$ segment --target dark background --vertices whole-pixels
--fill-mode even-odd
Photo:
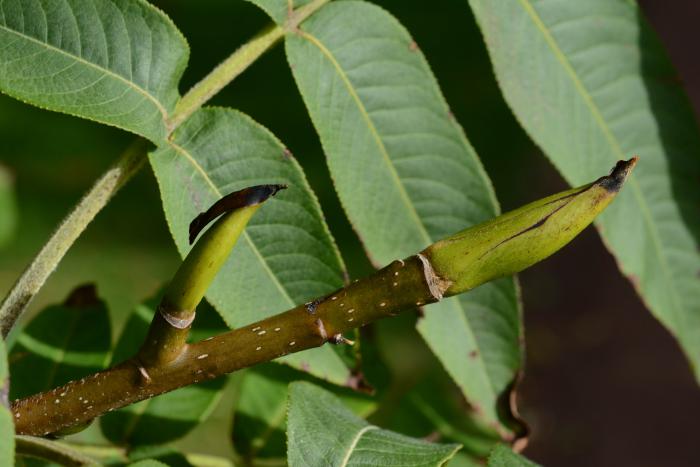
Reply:
[[[646,310],[628,282],[617,271],[613,257],[606,250],[592,227],[565,250],[521,275],[525,313],[527,352],[526,375],[520,390],[520,406],[533,431],[525,455],[546,465],[584,466],[593,465],[676,466],[697,465],[697,419],[700,414],[700,391],[676,342]],[[427,57],[452,108],[492,178],[504,211],[566,187],[564,181],[518,126],[498,91],[484,47],[466,0],[419,2],[378,0],[408,28]],[[132,138],[117,130],[62,115],[40,111],[0,95],[0,160],[14,175],[21,216],[14,242],[0,250],[0,290],[8,288],[62,217]],[[168,279],[178,259],[163,217],[154,179],[149,168],[137,176],[98,217],[70,252],[33,305],[32,310],[62,299],[77,283],[96,281],[101,295],[107,299],[118,326],[131,307]],[[278,46],[215,98],[212,103],[240,108],[272,130],[300,160],[317,194],[354,278],[371,270],[333,192],[318,141],[288,70],[282,48]],[[227,0],[196,2],[162,0],[156,3],[169,14],[191,43],[191,59],[181,87],[182,92],[268,22],[264,15],[247,2]],[[692,0],[669,2],[643,0],[642,7],[668,49],[697,111],[700,107],[700,67],[694,45],[700,43],[700,2]]]

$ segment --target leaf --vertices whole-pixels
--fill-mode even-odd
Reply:
[[[288,19],[291,12],[303,6],[312,2],[314,0],[248,0],[263,10],[272,18],[274,22],[280,25],[284,24]]]
[[[286,36],[287,55],[299,88],[324,147],[331,173],[342,204],[377,266],[416,253],[435,241],[495,215],[498,208],[491,185],[475,153],[452,116],[426,61],[405,29],[389,14],[377,7],[363,2],[349,1],[327,5],[302,24],[299,33]],[[419,330],[471,403],[478,407],[483,419],[498,427],[497,400],[506,391],[521,363],[519,306],[513,279],[502,279],[461,297],[448,299],[427,308]]]
[[[97,298],[94,285],[85,285],[75,289],[63,304],[48,307],[38,314],[19,334],[11,350],[10,367],[12,376],[11,399],[17,399],[54,388],[105,368],[108,361],[111,344],[111,327],[108,313],[105,303]]]
[[[245,115],[230,109],[211,108],[198,111],[175,132],[171,143],[149,156],[159,184],[167,221],[181,255],[185,255],[189,249],[187,238],[189,222],[225,194],[256,184],[288,184],[288,188],[266,203],[250,221],[244,233],[207,293],[207,297],[230,327],[238,327],[284,311],[296,305],[329,293],[343,285],[343,267],[340,257],[322,217],[321,211],[300,167],[280,142],[268,131]],[[349,370],[329,346],[286,356],[281,360],[297,368],[305,368],[318,377],[340,384],[345,383],[350,376]]]
[[[288,367],[284,367],[274,364],[262,364],[246,371],[240,387],[233,427],[233,441],[236,452],[243,458],[246,464],[254,464],[254,460],[283,459],[286,455],[286,434],[287,395],[290,382],[302,379],[311,379],[308,375]],[[367,414],[375,410],[377,404],[374,398],[343,388],[327,385],[354,413]]]
[[[139,446],[129,452],[129,459],[132,463],[127,465],[142,467],[159,467],[163,465],[170,467],[190,467],[194,465],[188,458],[176,449],[170,446],[159,445],[157,446]]]
[[[443,442],[454,442],[462,445],[461,455],[469,455],[473,462],[483,462],[493,447],[499,440],[494,434],[478,424],[469,416],[469,410],[461,394],[443,371],[438,368],[439,372],[434,370],[422,377],[416,386],[406,393],[396,405],[395,410],[386,426],[390,429],[399,429],[404,433],[417,437],[425,437],[430,436]]]
[[[227,378],[218,378],[209,381],[184,387],[122,408],[103,415],[100,419],[100,426],[105,437],[115,444],[142,445],[161,444],[180,438],[195,428],[208,417],[220,400]],[[127,322],[115,349],[112,362],[114,364],[136,354],[147,333],[149,325],[161,297],[154,297],[145,304],[137,306]],[[213,309],[203,304],[198,309],[197,317],[192,334],[196,338],[212,336],[225,327]],[[202,332],[202,327],[208,331]]]
[[[441,465],[451,458],[459,448],[459,445],[440,445],[412,438],[371,425],[345,408],[335,396],[309,383],[297,382],[290,385],[288,421],[288,460],[291,467],[299,466],[332,465],[344,466],[367,465],[397,465],[428,466]]]
[[[620,196],[600,218],[598,225],[603,239],[652,312],[679,340],[700,380],[700,253],[698,249],[700,192],[697,188],[700,175],[700,141],[695,120],[668,58],[634,2],[619,0],[593,0],[585,2],[512,0],[499,2],[471,0],[471,5],[483,33],[502,92],[522,125],[571,184],[576,186],[593,177],[616,160],[639,154],[640,163]]]
[[[146,460],[142,460],[129,464],[129,466],[134,467],[167,467],[167,464],[162,463],[162,462],[151,459],[144,459]]]
[[[4,247],[11,241],[15,231],[17,222],[17,209],[15,196],[14,192],[13,181],[9,172],[2,166],[0,166],[0,248]]]
[[[4,341],[0,340],[0,465],[14,465],[14,425],[12,415],[8,407],[9,375]]]
[[[286,424],[287,394],[288,382],[280,379],[270,377],[256,368],[246,372],[240,388],[240,395],[236,407],[236,412],[233,427],[233,441],[236,452],[240,455],[250,464],[255,458],[284,457],[286,448],[285,431]]]
[[[166,15],[142,0],[0,0],[0,86],[0,91],[30,104],[116,126],[143,136],[155,142],[163,141],[167,134],[166,123],[179,97],[177,86],[186,65],[189,51],[185,39]]]
[[[494,449],[489,457],[488,462],[488,467],[538,467],[538,465],[522,456],[513,452],[507,445],[499,444]]]

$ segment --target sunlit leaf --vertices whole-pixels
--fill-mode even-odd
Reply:
[[[368,3],[350,1],[329,4],[305,21],[297,34],[288,35],[286,43],[287,55],[297,83],[322,142],[340,200],[377,266],[417,252],[439,239],[493,216],[498,210],[492,187],[474,151],[455,122],[425,59],[405,29],[385,11]],[[520,365],[518,301],[513,279],[505,279],[484,286],[462,297],[448,299],[427,308],[418,329],[469,400],[485,420],[504,431],[497,413],[498,398],[505,392]]]
[[[0,5],[0,74],[0,91],[33,105],[82,117],[123,128],[158,142],[166,136],[166,122],[179,97],[177,85],[187,63],[188,47],[183,36],[163,13],[142,0],[1,0]]]
[[[665,52],[634,2],[624,0],[550,1],[515,0],[495,1],[471,0],[471,5],[482,30],[504,96],[524,127],[570,183],[575,186],[590,180],[617,160],[638,154],[641,160],[620,196],[600,218],[598,225],[603,239],[654,315],[671,330],[680,342],[700,379],[700,252],[697,247],[700,236],[700,189],[700,142],[695,119]]]
[[[256,184],[285,184],[289,187],[265,203],[250,221],[230,257],[217,276],[207,294],[207,298],[222,315],[229,326],[238,327],[286,310],[314,298],[324,295],[343,285],[343,267],[339,255],[322,217],[319,205],[306,180],[300,167],[280,142],[267,130],[245,115],[231,109],[211,108],[198,111],[177,130],[171,143],[151,155],[150,159],[158,180],[167,220],[179,251],[184,256],[188,250],[188,226],[192,219],[228,193]],[[329,381],[344,384],[350,376],[348,368],[328,345],[283,357],[283,361]]]

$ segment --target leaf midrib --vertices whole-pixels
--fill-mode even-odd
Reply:
[[[349,462],[353,452],[363,435],[369,431],[378,429],[378,427],[372,425],[368,425],[359,430],[353,439],[351,443],[348,447],[347,451],[341,462],[340,467],[346,467]]]
[[[600,128],[613,151],[617,155],[616,159],[624,159],[625,155],[614,134],[607,124],[601,112],[570,62],[568,60],[551,33],[529,0],[517,0],[541,33],[557,60],[571,79],[575,88],[589,109],[595,121]],[[640,207],[644,220],[654,245],[654,250],[661,266],[666,284],[671,291],[671,295],[675,310],[680,310],[678,293],[674,285],[666,258],[662,253],[662,246],[652,216],[641,189],[634,174],[630,174],[628,182],[632,187],[635,198]],[[677,313],[673,314],[677,318]]]
[[[152,102],[161,113],[164,123],[168,121],[168,112],[158,100],[146,90],[113,71],[88,61],[81,57],[69,53],[46,42],[43,42],[33,37],[9,28],[5,25],[0,25],[0,29],[7,31],[24,39],[32,42],[70,58],[87,66],[97,70],[117,80],[122,82]]]
[[[262,265],[264,269],[280,292],[287,301],[290,306],[296,305],[282,285],[265,260],[245,229],[244,228],[242,235],[249,245],[251,249]],[[169,141],[168,144],[185,157],[200,174],[204,179],[217,198],[221,199],[223,196],[204,169],[197,161],[184,147],[180,146],[173,141]]]

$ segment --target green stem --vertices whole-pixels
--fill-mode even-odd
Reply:
[[[240,235],[251,217],[260,206],[260,204],[241,208],[222,216],[203,236],[194,246],[181,265],[167,289],[150,326],[149,332],[139,353],[139,360],[145,366],[143,375],[147,377],[148,368],[159,365],[164,365],[177,358],[185,350],[190,328],[195,316],[195,310],[215,276],[226,260]]]
[[[22,456],[31,457],[49,461],[64,466],[95,466],[100,464],[93,459],[88,457],[66,445],[45,439],[28,436],[19,435],[15,437],[16,455]]]
[[[187,255],[168,286],[151,323],[148,334],[139,352],[138,359],[145,367],[140,368],[142,377],[149,379],[148,368],[160,365],[165,365],[179,357],[185,350],[190,328],[195,316],[195,310],[218,272],[225,262],[247,223],[263,202],[285,187],[281,185],[259,185],[228,194],[215,203],[211,208],[197,216],[190,225],[190,242],[193,242],[200,233],[212,220],[215,224],[207,230]]]
[[[125,151],[114,165],[100,178],[63,221],[17,281],[0,306],[0,330],[4,339],[15,323],[44,284],[68,250],[96,215],[128,180],[138,171],[145,161],[147,142],[139,138]]]

